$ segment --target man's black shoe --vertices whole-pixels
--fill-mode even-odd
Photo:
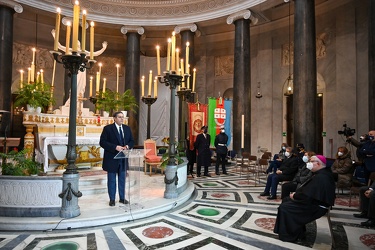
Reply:
[[[119,202],[125,204],[129,204],[128,200],[124,199],[125,200],[120,199]]]
[[[114,200],[110,200],[109,205],[110,206],[115,206],[115,201]]]
[[[277,199],[277,196],[273,195],[270,196],[266,198],[269,200],[272,200]]]
[[[227,172],[223,172],[224,175],[228,175],[228,173]]]
[[[201,174],[197,174],[197,177],[201,177]]]
[[[261,195],[259,196],[270,196],[270,193],[264,192],[259,194]]]
[[[210,174],[204,174],[204,176],[208,177],[212,177],[211,176]]]
[[[220,173],[218,172],[214,173],[217,175],[220,175]]]
[[[358,214],[353,214],[354,217],[359,218],[367,218],[367,214],[369,213],[366,212],[362,212]]]
[[[375,219],[370,219],[365,222],[363,222],[362,221],[361,226],[371,227],[375,226]]]

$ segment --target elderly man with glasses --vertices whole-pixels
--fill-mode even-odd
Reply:
[[[305,238],[306,225],[326,214],[328,209],[334,205],[335,195],[335,184],[332,172],[330,168],[326,168],[326,158],[322,155],[315,155],[317,156],[312,156],[309,163],[307,163],[307,168],[311,170],[313,174],[310,179],[306,180],[295,192],[290,194],[289,198],[284,200],[279,207],[274,230],[275,233],[279,234],[279,239],[283,241],[294,242],[301,238]]]

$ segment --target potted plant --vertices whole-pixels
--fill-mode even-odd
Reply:
[[[44,108],[42,107],[47,107],[50,103],[54,104],[55,102],[54,98],[51,95],[50,89],[50,85],[45,83],[40,82],[36,82],[36,83],[27,84],[26,82],[20,90],[19,88],[18,94],[15,100],[14,105],[19,107],[25,105],[35,109],[35,108],[39,107]]]
[[[163,155],[162,156],[162,161],[161,168],[164,169],[165,169],[169,162],[169,153],[167,147]],[[180,152],[177,150],[180,148],[176,147],[176,149],[177,149],[174,157],[175,161],[175,164],[178,165],[182,164],[184,161],[181,157]],[[163,138],[162,142],[169,144],[169,137],[164,137],[166,138]]]
[[[8,153],[0,153],[0,157],[2,158],[2,175],[23,176],[33,175],[37,175],[40,171],[41,167],[41,163],[37,162],[33,159],[30,159],[26,157],[27,150],[26,149],[21,151],[13,150]]]
[[[132,94],[130,89],[127,90],[122,94],[115,92],[107,88],[105,92],[100,92],[96,104],[98,109],[100,109],[110,113],[110,115],[113,111],[122,110],[131,111],[136,112],[136,109],[138,106],[136,99]]]
[[[96,104],[97,109],[102,110],[110,114],[111,113],[112,113],[115,108],[116,102],[115,100],[116,96],[114,92],[107,88],[105,92],[100,91],[98,97]],[[105,116],[104,113],[103,116]]]

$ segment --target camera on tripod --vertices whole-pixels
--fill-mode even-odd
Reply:
[[[352,136],[355,134],[355,129],[351,129],[350,126],[349,128],[345,122],[343,125],[343,130],[339,131],[338,130],[338,134],[343,135],[347,137]]]

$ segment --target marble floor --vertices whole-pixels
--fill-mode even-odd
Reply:
[[[280,199],[271,200],[258,196],[264,190],[264,179],[256,183],[239,174],[233,167],[228,167],[228,175],[197,178],[190,178],[190,185],[179,199],[169,200],[163,198],[163,176],[159,174],[151,176],[141,174],[141,187],[135,198],[130,197],[131,205],[118,205],[109,208],[107,194],[104,192],[84,195],[79,201],[81,215],[73,219],[50,218],[18,218],[0,217],[0,249],[29,249],[111,249],[115,250],[126,249],[238,249],[332,249],[332,236],[336,245],[335,249],[375,249],[375,228],[365,228],[358,224],[365,219],[357,219],[352,216],[358,209],[358,197],[354,197],[349,208],[349,194],[339,193],[331,214],[333,229],[333,237],[329,229],[326,215],[307,226],[307,238],[294,244],[280,241],[272,231]],[[107,190],[104,182],[102,189]],[[214,173],[212,166],[209,172]]]

